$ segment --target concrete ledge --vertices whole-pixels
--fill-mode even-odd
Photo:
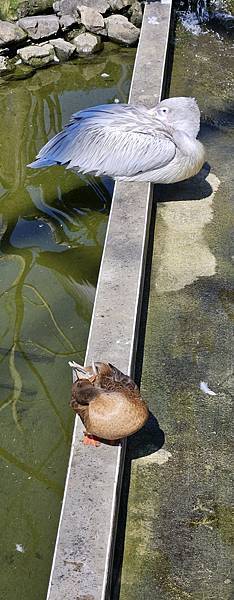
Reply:
[[[76,418],[63,503],[48,592],[47,600],[107,600],[110,596],[109,592],[117,517],[125,450],[125,440],[121,445],[114,447],[103,445],[98,449],[83,446],[81,442],[83,427],[80,420]],[[104,249],[86,354],[85,364],[89,364],[92,360],[108,360],[128,374],[134,374],[135,353],[137,342],[139,321],[152,200],[152,185],[145,183],[138,184],[121,182],[115,188]],[[140,40],[136,58],[129,102],[143,103],[150,107],[154,106],[161,96],[170,20],[171,2],[152,2],[146,5]]]

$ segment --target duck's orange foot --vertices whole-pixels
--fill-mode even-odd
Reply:
[[[83,444],[85,445],[89,445],[93,446],[98,447],[101,445],[101,442],[98,437],[91,435],[85,432],[84,433]]]

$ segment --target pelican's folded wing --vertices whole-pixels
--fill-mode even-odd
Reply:
[[[98,106],[76,113],[69,124],[43,147],[39,153],[35,162],[28,165],[34,168],[61,164],[80,172],[107,175],[111,177],[130,177],[142,172],[145,173],[169,164],[176,152],[176,146],[170,134],[156,119],[152,117],[152,113],[143,107],[136,107],[121,104]]]

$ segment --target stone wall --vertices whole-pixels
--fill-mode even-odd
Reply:
[[[42,67],[51,63],[65,61],[75,56],[86,56],[102,50],[104,42],[109,40],[118,44],[129,46],[136,45],[139,37],[142,18],[142,3],[135,0],[58,0],[52,3],[51,0],[25,0],[18,4],[16,11],[17,20],[0,20],[0,75],[7,75],[13,71],[18,64],[24,64],[34,68]],[[36,14],[41,6],[46,10],[43,14]]]

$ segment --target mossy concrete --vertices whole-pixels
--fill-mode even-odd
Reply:
[[[232,277],[230,260],[231,196],[231,155],[230,114],[227,109],[230,101],[229,48],[210,34],[195,39],[179,30],[179,38],[174,60],[171,95],[195,95],[205,116],[201,136],[208,150],[210,163],[199,176],[182,184],[157,187],[155,194],[157,209],[141,391],[165,435],[165,445],[157,452],[151,450],[147,430],[138,439],[137,451],[141,458],[135,459],[136,442],[132,438],[128,448],[128,458],[132,460],[127,522],[120,600],[230,600],[232,596],[231,581],[231,545],[233,532],[231,442],[232,337],[233,309]],[[226,91],[222,96],[223,79],[217,78],[210,49],[219,48],[223,63],[217,68],[225,75]],[[203,381],[215,395],[210,395],[199,388]],[[200,81],[200,72],[206,86],[202,88]]]
[[[213,220],[212,197],[197,201],[162,203],[158,208],[144,362],[141,390],[165,434],[166,443],[163,450],[147,456],[147,441],[142,436],[141,445],[146,447],[146,456],[133,461],[132,465],[124,562],[120,600],[187,600],[227,600],[231,599],[230,578],[231,561],[230,556],[233,526],[231,479],[231,416],[232,412],[231,391],[231,298],[228,281],[216,281],[218,261],[207,242],[205,229]],[[216,395],[206,394],[199,388],[203,380]],[[217,178],[210,176],[210,184],[217,185]]]

